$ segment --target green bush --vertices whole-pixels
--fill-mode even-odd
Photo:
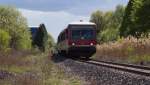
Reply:
[[[10,38],[9,34],[5,31],[1,29],[0,30],[0,50],[6,50],[9,46]]]

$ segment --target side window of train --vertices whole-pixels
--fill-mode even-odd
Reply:
[[[66,33],[66,39],[68,39],[68,30],[67,28],[65,35]]]
[[[58,38],[58,42],[60,42],[60,35]]]
[[[61,39],[59,40],[63,41],[64,39],[64,33],[63,33],[59,36],[61,36]]]
[[[62,32],[58,38],[58,42],[60,42],[66,39],[66,36],[64,31],[63,34]]]
[[[62,37],[62,41],[65,40],[65,32],[63,32]]]
[[[60,41],[64,40],[63,39],[62,35],[61,33]]]

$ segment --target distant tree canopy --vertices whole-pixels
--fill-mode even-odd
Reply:
[[[117,6],[115,11],[108,11],[104,13],[105,12],[98,11],[94,12],[91,16],[90,22],[91,21],[95,23],[96,23],[97,27],[98,31],[97,29],[97,41],[100,42],[104,42],[113,41],[117,39],[119,35],[119,29],[121,25],[123,19],[125,8],[124,6],[120,5]]]
[[[32,44],[36,45],[37,46],[38,46],[41,51],[45,51],[45,49],[50,48],[53,46],[54,46],[54,42],[52,37],[49,35],[48,34],[46,28],[44,24],[40,24],[39,28],[38,28],[36,36],[34,36],[34,40],[32,35],[31,37],[31,33],[29,29],[28,28],[26,19],[22,16],[22,15],[16,8],[7,6],[0,6],[0,50],[2,50],[6,48],[10,48],[18,50],[30,50],[32,48]],[[33,42],[32,40],[33,38]]]
[[[124,6],[120,5],[117,6],[115,11],[110,11],[104,12],[98,11],[94,12],[91,16],[91,21],[95,23],[96,23],[97,27],[98,27],[97,36],[97,41],[100,42],[105,42],[117,40],[119,36],[124,37],[128,37],[130,35],[138,38],[144,35],[144,36],[148,36],[150,33],[150,10],[149,12],[150,4],[150,0],[129,0],[129,2],[126,8]]]
[[[111,24],[110,28],[112,25],[112,27],[117,29],[120,28],[120,27],[122,23],[125,12],[125,7],[121,5],[119,5],[115,8],[117,9],[113,12],[112,17],[112,19],[108,21],[112,22],[111,23]]]
[[[123,20],[122,25],[120,28],[120,35],[126,37],[129,35],[131,35],[135,37],[140,37],[142,33],[143,34],[147,35],[150,31],[150,10],[149,12],[150,6],[150,0],[130,0],[126,9],[126,12]]]
[[[47,47],[48,34],[46,28],[44,24],[40,24],[40,25],[37,31],[34,41],[34,45],[38,46],[41,51],[45,51],[46,45]]]
[[[12,7],[10,7],[0,6],[0,29],[5,30],[3,31],[7,32],[10,37],[9,47],[16,49],[30,49],[31,47],[31,38],[30,40],[31,35],[28,29],[26,28],[28,28],[26,20],[16,8]],[[6,33],[1,33],[4,34],[6,35]]]
[[[50,50],[53,46],[54,48],[55,44],[54,40],[50,34],[48,34],[46,28],[44,24],[40,24],[40,26],[38,27],[32,27],[30,28],[32,36],[32,43],[33,47],[38,47],[39,49],[40,50],[44,52]]]
[[[97,27],[97,33],[101,32],[103,30],[105,23],[104,19],[104,15],[103,12],[102,12],[98,10],[99,11],[94,11],[96,12],[92,13],[90,21],[95,23],[97,25],[96,29]]]

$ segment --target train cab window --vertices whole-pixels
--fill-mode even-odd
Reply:
[[[89,29],[90,30],[72,30],[72,38],[73,40],[82,39],[93,39],[94,37],[94,31]]]
[[[93,37],[93,30],[84,30],[80,33],[82,33],[81,36],[83,39],[92,39]]]
[[[80,39],[80,30],[72,30],[72,38],[73,40]]]

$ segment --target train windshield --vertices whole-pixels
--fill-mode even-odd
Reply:
[[[89,29],[87,30],[72,30],[72,38],[73,40],[82,39],[82,40],[87,39],[93,39],[94,37],[94,30],[93,29]]]

